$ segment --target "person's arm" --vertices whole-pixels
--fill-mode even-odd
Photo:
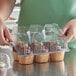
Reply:
[[[6,20],[9,16],[11,13],[14,7],[16,0],[0,0],[0,17],[2,20]]]
[[[1,18],[0,19],[0,45],[6,45],[10,44],[10,43],[12,40],[11,36],[8,29],[7,28],[5,24]]]
[[[8,44],[12,41],[11,36],[8,29],[7,28],[4,22],[4,20],[6,20],[9,16],[12,11],[15,4],[15,0],[0,0],[0,45],[3,45]]]

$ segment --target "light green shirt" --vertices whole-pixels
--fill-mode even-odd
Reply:
[[[76,0],[22,0],[21,3],[21,10],[19,20],[19,25],[24,26],[24,25],[27,26],[31,24],[43,24],[56,23],[61,27],[62,27],[70,20],[76,18]],[[75,42],[75,40],[74,43],[69,44],[72,46]]]

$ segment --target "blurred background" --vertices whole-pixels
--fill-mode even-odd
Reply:
[[[17,21],[18,21],[18,20],[20,9],[19,5],[20,7],[20,0],[16,0],[16,3],[14,8],[10,16],[6,22],[9,22],[10,20],[14,21],[12,20]]]
[[[5,23],[10,31],[11,34],[13,35],[14,33],[17,33],[17,29],[18,29],[18,18],[19,18],[19,13],[20,13],[20,0],[16,0],[15,6],[11,14],[10,14],[9,18],[5,21]],[[15,37],[13,36],[13,38],[15,40]],[[12,34],[13,33],[13,34]]]

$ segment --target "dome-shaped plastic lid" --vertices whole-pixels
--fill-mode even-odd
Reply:
[[[31,33],[42,32],[43,28],[43,26],[39,25],[35,24],[37,25],[30,25],[29,30]]]
[[[19,26],[17,30],[18,33],[26,33],[29,29],[29,27],[21,26]]]
[[[49,48],[50,52],[54,52],[55,50],[55,52],[60,51],[69,51],[68,45],[67,41],[66,43],[67,38],[64,34],[64,36],[60,36],[60,33],[63,33],[59,26],[57,26],[59,25],[54,23],[52,24],[47,24],[44,26],[45,34],[45,41],[46,43],[49,42]]]
[[[18,36],[17,37],[17,41],[21,41],[25,43],[29,43],[29,39],[27,33],[18,33],[14,35]]]

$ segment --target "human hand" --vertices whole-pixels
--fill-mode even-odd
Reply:
[[[0,45],[5,45],[6,44],[7,45],[12,41],[9,31],[6,26],[0,18]]]
[[[76,39],[76,19],[72,19],[74,20],[71,20],[64,26],[62,30],[64,36],[65,35],[67,38],[67,42],[71,42],[71,41]]]

